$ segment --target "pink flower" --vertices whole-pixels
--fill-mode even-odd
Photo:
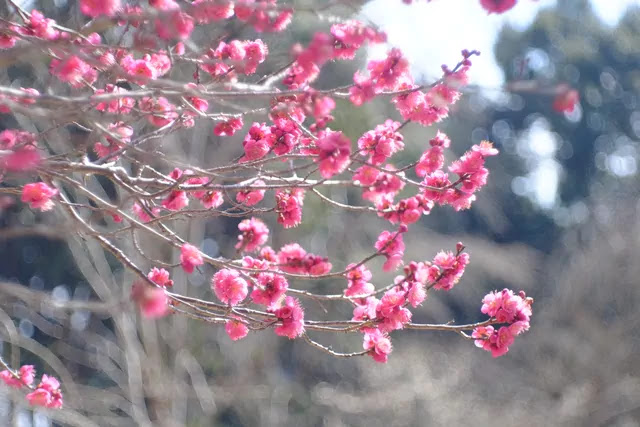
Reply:
[[[270,127],[272,138],[270,141],[272,145],[271,148],[276,155],[283,155],[292,151],[298,143],[302,134],[302,132],[297,124],[292,120],[281,118],[274,118],[274,125]]]
[[[569,113],[573,112],[576,106],[579,102],[580,95],[578,91],[574,89],[571,89],[567,86],[561,86],[560,91],[555,97],[553,101],[552,107],[556,112],[563,113]]]
[[[253,123],[243,142],[243,146],[246,154],[239,160],[242,162],[258,160],[262,158],[268,154],[273,144],[274,137],[271,133],[271,129],[264,124]]]
[[[384,90],[395,90],[403,82],[408,80],[412,81],[409,69],[409,63],[407,59],[403,57],[402,53],[398,48],[394,48],[389,51],[387,58],[383,60],[371,60],[367,65],[370,75],[370,79],[375,82],[374,87],[377,93]]]
[[[140,99],[139,106],[142,111],[148,113],[147,118],[150,123],[158,127],[161,127],[167,125],[177,119],[177,114],[173,105],[164,97],[152,98],[147,97]]]
[[[195,266],[201,265],[204,263],[202,255],[198,249],[194,246],[188,243],[182,244],[180,260],[183,270],[189,274],[193,273]]]
[[[343,172],[347,168],[350,163],[351,143],[347,137],[341,132],[335,132],[330,130],[322,131],[316,144],[319,150],[318,157],[320,172],[323,178],[329,178],[336,174]]]
[[[416,166],[416,172],[418,176],[423,177],[436,171],[437,170],[442,169],[444,162],[444,148],[448,148],[450,145],[450,140],[445,134],[438,131],[435,137],[429,141],[431,148],[425,151],[420,158],[419,162]]]
[[[429,269],[429,281],[432,283],[436,283],[432,286],[436,289],[445,290],[450,290],[457,284],[464,273],[466,267],[469,262],[469,255],[466,253],[460,253],[455,255],[451,252],[447,252],[441,251],[434,257],[433,264]]]
[[[331,269],[331,265],[326,258],[308,253],[297,243],[293,243],[283,246],[277,255],[280,269],[283,271],[296,274],[308,274],[317,276],[328,273]]]
[[[211,286],[217,297],[223,302],[232,306],[236,305],[245,299],[248,294],[248,285],[245,279],[241,277],[239,271],[232,269],[222,269],[213,276]]]
[[[277,221],[286,228],[296,227],[301,223],[302,215],[302,208],[304,197],[304,190],[300,189],[294,189],[290,190],[277,190],[275,195],[276,201],[276,211],[278,214]]]
[[[155,25],[156,33],[161,39],[166,40],[178,39],[183,40],[187,39],[190,35],[194,28],[194,19],[189,15],[180,11],[178,7],[178,10],[173,11],[163,16],[155,21]]]
[[[505,12],[514,7],[516,3],[516,0],[480,0],[481,5],[489,14],[494,13],[500,14]]]
[[[17,40],[17,38],[11,34],[8,33],[3,31],[0,31],[0,49],[9,49],[15,46],[15,44]],[[12,31],[19,32],[19,28],[15,26],[11,25],[9,27]]]
[[[222,122],[220,122],[215,126],[213,131],[215,135],[220,136],[230,136],[234,134],[243,127],[243,122],[241,118],[232,118]]]
[[[143,315],[148,318],[157,318],[165,316],[168,312],[169,299],[164,289],[152,286],[143,282],[135,282],[132,287],[131,294],[131,299],[137,303]]]
[[[63,407],[63,398],[60,389],[60,384],[56,378],[44,374],[40,383],[34,391],[26,395],[26,398],[31,405],[40,406],[57,409]]]
[[[354,300],[356,307],[354,308],[352,320],[356,321],[360,321],[375,320],[377,317],[377,306],[381,303],[378,299],[372,296],[370,296],[363,300]]]
[[[179,211],[188,205],[189,201],[188,197],[185,191],[172,191],[162,202],[162,206],[171,211]]]
[[[209,23],[214,21],[218,21],[230,18],[234,15],[234,4],[229,1],[196,0],[191,5],[193,8],[192,12],[195,19],[200,23]]]
[[[367,269],[365,265],[361,265],[356,268],[351,270],[354,264],[348,264],[347,270],[351,269],[346,275],[348,282],[348,287],[344,291],[344,295],[349,297],[367,295],[372,293],[375,289],[374,285],[368,282],[371,280],[372,276],[371,272]]]
[[[239,191],[236,195],[236,201],[247,206],[253,206],[260,202],[263,198],[266,190],[262,189],[257,189],[253,190],[247,189],[248,190]],[[261,180],[257,180],[252,183],[252,186],[260,187],[265,185],[265,182]]]
[[[242,234],[238,236],[238,242],[235,247],[237,249],[241,251],[252,252],[256,250],[261,246],[265,244],[269,235],[269,230],[265,224],[259,218],[251,218],[242,221],[238,227]]]
[[[220,206],[224,203],[224,198],[221,192],[217,191],[207,191],[200,199],[200,200],[204,207],[208,209],[212,209],[216,208]]]
[[[254,303],[265,305],[270,308],[276,307],[288,289],[288,282],[284,276],[272,273],[259,273],[257,277],[257,281],[259,285],[255,287],[251,294],[251,297]]]
[[[382,363],[386,363],[388,359],[388,355],[392,352],[392,347],[390,339],[387,335],[376,328],[368,328],[365,332],[363,346],[364,350],[369,350],[369,355],[377,362]]]
[[[41,160],[40,154],[31,146],[24,146],[12,150],[7,154],[0,156],[0,168],[10,172],[30,171],[36,168],[40,164]]]
[[[384,271],[392,271],[402,264],[402,259],[404,255],[405,246],[403,240],[402,231],[396,232],[383,231],[379,236],[375,245],[376,250],[387,258],[383,268]]]
[[[510,289],[504,289],[500,292],[492,292],[486,295],[482,300],[483,304],[481,311],[489,316],[494,318],[501,323],[510,323],[521,322],[518,327],[527,330],[532,312],[531,306],[533,302],[531,298],[527,298],[525,293],[514,294]]]
[[[395,168],[390,165],[386,165],[383,169],[389,172],[383,172],[376,170],[375,174],[369,169],[374,169],[364,166],[357,173],[357,180],[362,184],[367,185],[362,194],[362,198],[376,203],[382,198],[388,197],[392,199],[404,188],[405,184],[399,177],[404,177],[404,172],[395,172]],[[375,176],[375,181],[368,185],[363,183],[370,179],[374,174]],[[355,174],[353,179],[356,179]]]
[[[162,268],[158,268],[154,267],[148,274],[147,276],[150,280],[163,287],[169,287],[173,286],[173,280],[170,279],[170,275],[168,271]]]
[[[81,87],[86,83],[90,84],[96,81],[97,77],[97,72],[95,69],[75,55],[72,55],[60,61],[55,59],[51,63],[51,73],[56,76],[62,81],[67,82],[73,87]]]
[[[26,203],[28,203],[32,209],[39,209],[44,212],[53,209],[54,204],[51,198],[58,194],[58,190],[49,186],[41,181],[36,183],[26,184],[23,189],[21,200]]]
[[[376,318],[382,321],[378,325],[379,329],[386,332],[398,329],[402,329],[406,323],[410,322],[412,315],[410,311],[404,307],[406,300],[405,291],[399,287],[394,287],[385,293],[376,307]]]
[[[365,103],[373,99],[376,95],[376,90],[373,83],[370,79],[359,72],[354,73],[354,85],[349,89],[350,97],[351,102],[356,106],[360,106]]]
[[[151,57],[135,60],[129,55],[126,55],[122,60],[120,64],[124,70],[128,73],[132,81],[143,86],[149,80],[154,80],[158,78],[159,73],[154,63],[151,62]]]
[[[82,13],[93,18],[102,15],[113,16],[120,7],[120,0],[80,0],[80,9]]]
[[[8,386],[16,388],[20,388],[25,385],[28,386],[32,384],[34,379],[35,373],[35,368],[31,365],[23,365],[17,373],[18,374],[18,378],[13,375],[9,370],[4,370],[0,372],[0,379],[4,381]]]
[[[135,105],[135,100],[132,98],[124,96],[119,96],[115,99],[98,103],[95,108],[99,111],[105,111],[117,114],[129,114]],[[127,90],[118,86],[111,84],[107,84],[105,89],[100,89],[95,92],[95,95],[108,94],[114,93],[117,94],[122,94],[127,93]]]
[[[230,338],[234,341],[240,340],[248,335],[249,330],[245,323],[239,320],[235,319],[229,319],[225,324],[225,330]]]
[[[55,22],[54,20],[47,18],[40,12],[36,10],[32,10],[24,28],[27,35],[30,35],[47,40],[54,40],[58,38],[60,34],[59,31],[54,28]]]
[[[403,135],[396,131],[401,124],[388,119],[384,124],[376,126],[375,129],[364,134],[358,141],[358,145],[361,155],[370,155],[369,162],[376,165],[382,164],[391,156],[404,148]]]
[[[371,27],[367,27],[355,20],[351,20],[343,23],[333,25],[331,28],[331,33],[334,38],[334,48],[333,57],[339,59],[353,59],[357,50],[367,41],[377,43],[385,41],[386,37],[384,33],[380,33]]]
[[[142,206],[135,202],[132,208],[133,211],[139,219],[143,222],[147,222],[151,220],[152,218]],[[151,208],[151,212],[154,216],[154,217],[160,212],[160,208],[156,207]]]
[[[491,351],[493,358],[498,357],[507,353],[509,349],[508,347],[514,342],[515,337],[509,327],[501,327],[497,332],[491,325],[486,327],[476,327],[472,333],[472,337],[476,338],[475,345],[487,351]]]
[[[298,300],[290,296],[286,296],[283,306],[273,311],[273,312],[282,324],[275,328],[275,333],[280,336],[285,336],[291,339],[293,339],[301,335],[304,331],[304,313]]]

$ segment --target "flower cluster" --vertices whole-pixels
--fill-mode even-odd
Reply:
[[[29,132],[13,129],[6,129],[0,133],[0,150],[3,154],[0,154],[0,169],[9,172],[21,172],[33,170],[37,167],[41,160],[39,152],[36,149],[36,142],[35,135]]]
[[[281,270],[289,273],[311,275],[322,275],[328,273],[332,267],[327,258],[308,253],[298,243],[292,243],[282,247],[277,254],[278,265]]]
[[[530,318],[532,314],[532,307],[533,299],[526,296],[522,290],[519,294],[514,294],[510,289],[505,289],[500,292],[495,291],[488,294],[483,298],[483,304],[481,311],[488,315],[498,323],[508,324],[497,329],[490,325],[477,327],[473,330],[472,337],[476,338],[475,345],[491,353],[493,357],[498,357],[507,353],[516,336],[528,330],[530,326]]]
[[[385,35],[365,26],[357,21],[350,21],[332,26],[330,34],[324,33],[315,33],[309,45],[304,49],[300,49],[295,61],[290,68],[289,73],[282,82],[290,88],[303,88],[317,78],[323,65],[332,59],[351,59],[359,48],[366,42],[380,43],[386,40]]]
[[[23,188],[21,200],[26,203],[28,203],[32,209],[39,209],[44,212],[53,209],[54,204],[51,198],[58,194],[58,190],[50,186],[43,182],[38,182],[36,183],[26,184]]]
[[[392,331],[416,327],[411,311],[424,303],[431,289],[449,291],[459,282],[470,259],[459,243],[455,252],[439,251],[431,261],[405,261],[405,241],[409,228],[438,205],[451,205],[455,210],[468,209],[487,180],[486,159],[499,153],[487,140],[476,145],[445,169],[445,151],[451,144],[448,136],[438,131],[417,161],[404,166],[391,159],[406,148],[402,129],[412,122],[429,126],[446,118],[467,84],[473,51],[462,51],[462,59],[452,70],[443,65],[441,78],[429,85],[415,84],[408,59],[395,47],[380,59],[369,60],[364,71],[355,72],[352,84],[342,88],[310,87],[330,61],[352,59],[364,44],[385,42],[385,35],[357,21],[335,22],[326,32],[316,32],[306,46],[296,45],[289,52],[293,60],[278,71],[273,46],[258,38],[239,40],[224,32],[209,45],[197,47],[190,39],[197,27],[234,19],[259,31],[282,31],[292,19],[292,9],[273,0],[149,0],[143,5],[125,5],[122,0],[79,0],[79,9],[86,21],[112,23],[108,33],[100,34],[67,29],[37,11],[17,13],[20,23],[0,22],[0,48],[12,49],[21,39],[41,45],[49,61],[49,73],[63,83],[64,96],[49,87],[45,95],[32,88],[8,89],[0,99],[0,113],[53,111],[52,105],[68,103],[101,119],[82,122],[93,131],[87,145],[76,144],[71,151],[40,158],[46,147],[36,145],[47,137],[16,130],[0,131],[0,170],[3,179],[13,171],[18,179],[35,171],[46,182],[20,183],[8,192],[20,194],[33,209],[50,210],[59,191],[68,190],[72,202],[60,200],[91,238],[97,237],[100,243],[140,277],[131,287],[131,298],[145,318],[159,318],[175,311],[223,325],[231,341],[245,338],[251,330],[273,328],[276,335],[313,342],[305,330],[334,330],[363,333],[363,351],[378,362],[386,362],[392,350]],[[328,257],[311,253],[294,241],[278,248],[267,246],[270,230],[257,215],[273,211],[279,224],[288,229],[301,224],[306,192],[333,206],[379,215],[395,227],[379,233],[369,255],[336,273]],[[138,244],[131,245],[142,257],[129,256],[116,237],[123,231],[145,233],[180,250],[179,264],[187,275],[206,262],[217,269],[209,284],[217,302],[200,301],[174,293],[170,271],[155,266],[146,274],[135,263],[149,258]],[[485,296],[482,312],[491,317],[485,322],[462,326],[457,332],[472,330],[476,343],[496,356],[506,353],[514,337],[529,328],[532,299],[506,290]],[[172,222],[217,215],[240,219],[234,258],[206,256],[171,227]],[[225,149],[191,167],[168,153],[169,135],[194,126],[196,120],[211,121],[216,144],[238,139],[232,163],[206,165]],[[385,120],[359,137],[331,128],[339,98],[358,107],[380,95],[388,95],[403,121]],[[58,381],[45,375],[35,387],[33,366],[25,365],[18,372],[0,371],[0,377],[8,386],[32,388],[27,398],[32,404],[55,408],[63,405]],[[354,306],[351,321],[306,322],[302,303],[291,295],[343,302]],[[297,288],[298,281],[323,279],[340,276],[347,281],[344,291],[322,296]],[[384,287],[377,288],[368,261],[384,258],[383,271],[403,271]],[[332,200],[332,189],[354,188],[371,206],[355,206]],[[560,85],[553,109],[570,112],[578,102],[578,93]],[[512,7],[516,0],[479,0],[490,13],[501,13]],[[96,175],[117,188],[96,192],[84,177]],[[263,68],[274,69],[270,75],[256,75]],[[264,206],[256,207],[272,189]],[[332,348],[314,345],[334,355]],[[115,34],[120,45],[109,44]],[[215,144],[203,144],[208,152]]]
[[[60,409],[63,405],[63,397],[60,388],[60,384],[56,378],[44,374],[40,382],[37,386],[33,386],[36,373],[35,368],[31,365],[24,365],[17,371],[6,369],[0,372],[0,379],[7,385],[14,388],[19,388],[26,387],[32,390],[26,397],[27,401],[32,405],[55,409]]]
[[[264,222],[257,218],[250,218],[241,222],[238,227],[242,233],[238,237],[238,242],[235,247],[240,251],[248,252],[252,252],[257,250],[266,243],[269,235],[269,229],[264,223]]]

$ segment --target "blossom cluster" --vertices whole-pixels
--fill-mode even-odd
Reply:
[[[0,132],[0,173],[19,177],[37,174],[43,182],[22,183],[15,191],[33,210],[50,211],[58,199],[88,233],[140,277],[131,287],[131,298],[144,317],[154,319],[182,312],[223,325],[231,341],[243,340],[250,332],[270,328],[279,336],[313,342],[307,333],[319,324],[306,318],[300,296],[352,304],[352,319],[334,323],[325,330],[363,333],[363,353],[384,364],[392,351],[391,333],[414,326],[412,310],[426,302],[428,291],[451,291],[460,281],[470,260],[462,244],[420,262],[404,260],[409,228],[438,206],[469,210],[488,177],[487,160],[499,152],[490,142],[484,140],[447,165],[451,139],[438,130],[430,140],[419,141],[421,157],[405,167],[395,161],[409,143],[401,132],[409,123],[431,126],[447,118],[469,80],[472,57],[480,52],[464,50],[460,62],[453,69],[443,65],[441,78],[430,84],[418,84],[402,51],[393,47],[381,59],[371,59],[347,87],[327,89],[312,88],[327,63],[354,58],[358,50],[368,44],[386,42],[386,34],[357,21],[334,22],[327,31],[314,33],[306,46],[296,45],[290,50],[290,64],[278,71],[267,71],[274,46],[259,38],[236,39],[228,34],[195,49],[196,28],[236,20],[260,32],[283,31],[291,21],[294,11],[275,0],[151,0],[135,7],[119,0],[79,0],[79,11],[89,19],[102,17],[113,25],[114,34],[132,33],[115,46],[108,45],[111,34],[83,33],[67,29],[35,10],[19,14],[23,22],[0,23],[0,49],[20,49],[23,40],[38,39],[50,56],[49,72],[70,97],[44,95],[31,87],[0,96],[0,113],[25,112],[33,104],[44,109],[53,98],[82,103],[96,120],[87,147],[75,147],[74,153],[46,158],[42,135],[11,129]],[[332,206],[371,213],[391,223],[372,243],[372,254],[360,262],[344,262],[346,269],[336,272],[329,257],[307,251],[300,243],[270,244],[269,214],[275,227],[294,228],[302,223],[305,198],[315,196]],[[490,320],[467,328],[479,346],[497,356],[505,354],[514,337],[529,329],[532,299],[506,290],[486,295],[481,309]],[[122,231],[148,233],[173,248],[184,274],[215,272],[210,277],[211,301],[198,301],[174,292],[169,262],[151,259],[135,241],[134,249],[155,266],[146,271],[110,238]],[[165,136],[194,126],[197,120],[212,122],[212,132],[220,143],[236,139],[236,159],[222,166],[188,165],[165,154]],[[171,220],[221,215],[240,219],[234,257],[210,257],[171,228]],[[334,111],[340,98],[356,108],[383,96],[395,107],[397,120],[384,119],[360,136],[335,129]],[[33,404],[54,408],[63,405],[58,381],[45,375],[35,388],[33,367],[24,366],[17,372],[3,371],[0,376],[9,386],[33,388],[27,398]],[[297,281],[336,278],[346,279],[346,286],[334,295],[319,295],[297,288]],[[107,201],[70,174],[102,175],[119,188]],[[364,202],[353,206],[333,200],[323,192],[325,188],[348,187]],[[403,271],[383,287],[376,286],[369,261],[384,258],[383,272]],[[558,92],[553,108],[568,113],[578,103],[578,95],[567,87]],[[515,0],[479,0],[488,12],[501,13],[515,5]],[[67,201],[67,186],[90,200]],[[188,67],[188,81],[174,80]],[[264,118],[248,119],[261,112]]]
[[[483,300],[482,312],[488,315],[498,323],[508,324],[497,329],[491,325],[478,327],[473,330],[472,337],[476,338],[475,345],[491,353],[493,357],[501,356],[507,353],[516,336],[528,330],[530,326],[530,318],[532,314],[532,307],[533,299],[529,297],[522,291],[518,294],[508,289],[505,289],[500,292],[492,292],[486,295]]]
[[[63,397],[60,388],[60,383],[56,378],[44,374],[41,379],[40,383],[36,386],[34,382],[36,373],[34,366],[30,365],[23,365],[19,370],[15,371],[8,369],[0,371],[0,379],[7,385],[14,388],[28,388],[32,391],[26,395],[26,399],[31,405],[57,409],[63,407]]]

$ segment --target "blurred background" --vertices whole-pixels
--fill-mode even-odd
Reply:
[[[480,49],[470,73],[472,82],[446,122],[428,129],[412,124],[403,129],[406,147],[397,163],[415,160],[439,128],[453,141],[449,162],[483,139],[492,140],[502,153],[488,162],[491,176],[471,210],[454,214],[449,208],[437,208],[411,229],[405,259],[428,260],[440,249],[452,250],[458,240],[465,243],[472,260],[462,281],[449,293],[434,293],[413,313],[416,322],[481,321],[480,300],[489,291],[506,287],[524,291],[535,299],[531,330],[516,341],[507,355],[497,359],[454,334],[397,330],[393,335],[394,350],[386,366],[367,358],[333,359],[301,342],[275,337],[271,330],[253,334],[233,344],[221,328],[174,316],[156,321],[140,320],[125,301],[132,277],[91,241],[50,232],[62,217],[35,214],[19,203],[5,207],[0,214],[0,318],[5,359],[36,364],[39,372],[52,372],[61,378],[68,410],[56,415],[26,408],[6,387],[0,388],[0,424],[24,426],[75,425],[125,426],[148,425],[203,426],[454,426],[517,425],[640,426],[640,284],[638,200],[638,141],[640,137],[640,1],[522,0],[507,14],[487,16],[476,0],[437,0],[406,5],[400,0],[377,0],[369,2],[343,2],[319,15],[301,13],[282,35],[262,35],[273,53],[264,67],[274,70],[288,61],[287,48],[295,41],[305,44],[316,30],[327,30],[333,17],[357,17],[388,32],[389,45],[401,48],[411,60],[419,83],[437,79],[441,64],[455,65],[462,49]],[[308,196],[301,227],[285,231],[267,216],[273,248],[297,240],[311,252],[350,262],[367,254],[386,221],[336,209]],[[202,123],[190,131],[170,136],[172,151],[198,164],[211,167],[241,153],[241,144],[213,137],[210,123]],[[233,256],[238,219],[214,218],[176,224],[177,231],[211,255]],[[354,140],[389,117],[399,119],[392,106],[381,102],[354,109],[339,100],[333,125]],[[61,83],[49,81],[45,60],[15,64],[0,71],[0,85],[63,91]],[[357,61],[329,64],[316,85],[327,88],[349,83],[356,68],[387,50],[388,46],[361,53]],[[36,8],[68,27],[76,27],[80,19],[75,2],[41,0],[21,3],[26,9]],[[213,270],[187,277],[177,268],[173,273],[177,292],[211,299],[208,282]],[[554,88],[566,83],[580,92],[580,102],[570,114],[553,110]],[[359,351],[361,336],[313,337],[339,351]],[[27,117],[1,115],[0,128],[41,129]],[[52,143],[93,144],[90,136],[69,128]],[[324,315],[323,308],[305,300],[308,317],[351,316],[348,305]],[[50,234],[24,237],[12,229],[43,223]],[[317,292],[341,292],[344,281],[322,281],[311,288]],[[335,189],[329,195],[336,201],[362,202],[351,190]],[[239,38],[256,38],[251,28],[224,28]],[[380,262],[371,266],[380,287],[394,277],[380,274]],[[210,35],[194,32],[193,43],[204,43]],[[318,3],[299,1],[301,7]]]

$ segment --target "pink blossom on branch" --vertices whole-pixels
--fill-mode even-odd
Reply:
[[[489,13],[493,13],[500,14],[505,12],[509,10],[515,6],[517,0],[480,0],[481,6]]]
[[[225,324],[225,330],[232,341],[236,341],[241,339],[247,336],[249,331],[248,327],[241,320],[237,319],[229,319]]]
[[[375,247],[378,252],[386,257],[386,261],[383,267],[383,271],[392,271],[402,264],[405,247],[402,234],[407,231],[406,226],[401,226],[397,232],[383,231],[379,236],[375,244]]]
[[[285,336],[291,339],[299,337],[304,331],[304,312],[298,300],[290,296],[287,296],[284,301],[282,306],[272,311],[282,324],[275,328],[275,333],[280,336]]]
[[[382,363],[386,363],[388,359],[388,355],[392,352],[392,346],[389,337],[378,329],[374,328],[369,328],[365,331],[364,338],[363,347],[365,350],[369,350],[369,355],[377,362]]]
[[[35,374],[34,366],[30,365],[23,365],[17,373],[17,378],[13,373],[8,370],[4,370],[0,372],[0,379],[6,384],[11,387],[18,388],[25,386],[29,386],[33,383]]]
[[[23,188],[21,200],[24,202],[29,204],[32,209],[39,209],[44,212],[53,209],[54,204],[51,198],[58,194],[58,190],[42,182],[38,182],[36,183],[26,184]]]
[[[319,167],[321,175],[325,178],[329,178],[336,174],[343,172],[348,166],[350,162],[351,147],[351,143],[347,137],[341,132],[336,132],[327,130],[320,133],[319,138],[316,144],[319,150],[318,157]]]
[[[253,217],[242,221],[238,227],[242,234],[238,235],[238,242],[235,247],[240,251],[253,252],[266,243],[269,235],[269,230],[262,220]]]
[[[231,306],[236,305],[245,299],[248,294],[248,286],[247,282],[240,274],[239,270],[229,269],[222,269],[213,276],[211,285],[212,289],[216,295],[222,302]]]
[[[180,262],[184,271],[190,274],[193,273],[195,267],[203,264],[204,262],[202,255],[198,249],[194,246],[188,243],[184,243],[181,248]]]
[[[34,391],[26,395],[26,398],[31,405],[38,406],[42,406],[47,408],[60,409],[63,405],[63,398],[60,389],[60,384],[56,378],[44,374],[40,383],[35,389]]]
[[[88,16],[92,17],[96,17],[102,15],[113,16],[120,7],[120,0],[80,0],[80,9],[82,13]]]
[[[156,287],[144,282],[138,281],[133,284],[131,291],[131,299],[138,304],[140,310],[144,317],[151,318],[157,318],[165,316],[169,313],[169,299],[163,288]]]

